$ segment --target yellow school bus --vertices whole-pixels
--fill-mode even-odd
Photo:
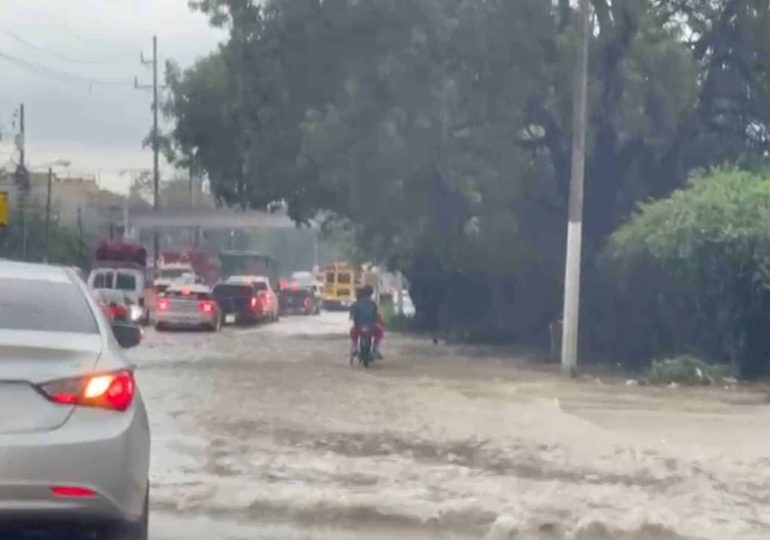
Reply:
[[[323,282],[324,286],[323,299],[324,308],[328,310],[341,309],[345,309],[351,306],[356,300],[356,290],[363,285],[363,273],[360,267],[343,262],[339,262],[328,266],[323,269]]]

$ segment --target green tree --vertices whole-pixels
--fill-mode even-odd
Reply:
[[[570,172],[572,82],[577,41],[570,2],[541,0],[271,0],[263,4],[248,0],[200,0],[192,4],[230,32],[229,40],[215,53],[185,72],[169,69],[170,94],[166,110],[176,123],[171,142],[180,157],[200,167],[211,179],[213,193],[225,204],[261,208],[275,199],[287,201],[292,217],[302,223],[322,210],[330,212],[355,242],[358,256],[386,262],[408,273],[423,324],[466,329],[474,325],[519,336],[544,336],[550,320],[559,314],[566,204]],[[611,232],[628,217],[641,199],[664,197],[683,184],[690,170],[716,162],[746,160],[763,155],[767,121],[765,9],[755,0],[592,0],[597,21],[591,44],[591,103],[585,221],[587,329],[600,333],[603,322],[594,317],[610,290],[595,260]]]
[[[693,352],[716,362],[736,362],[746,375],[753,376],[770,372],[770,338],[766,329],[770,314],[770,182],[761,176],[732,169],[717,169],[710,173],[694,177],[685,189],[679,190],[667,199],[643,204],[630,222],[613,234],[606,256],[620,290],[615,332],[629,331],[620,357],[643,360],[667,353]]]
[[[56,220],[52,220],[49,227],[48,255],[47,259],[49,263],[88,268],[90,263],[90,249],[93,245],[92,239],[84,235],[82,237],[77,230],[60,224]],[[27,212],[27,255],[25,260],[32,262],[40,262],[46,259],[45,217],[44,209],[31,203]],[[19,220],[12,220],[7,227],[0,229],[0,257],[19,260],[23,258],[23,252],[24,233]]]

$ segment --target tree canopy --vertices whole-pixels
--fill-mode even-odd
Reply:
[[[190,3],[230,34],[218,51],[186,70],[170,69],[166,112],[175,122],[170,144],[182,162],[206,172],[216,198],[227,204],[261,209],[274,200],[286,200],[293,218],[302,223],[322,211],[343,222],[366,255],[407,272],[423,325],[474,330],[473,325],[512,337],[544,337],[549,321],[558,317],[570,162],[572,85],[577,41],[573,9],[566,0],[269,0],[201,0]],[[757,0],[593,0],[596,27],[591,41],[590,114],[585,216],[586,280],[601,279],[594,262],[611,234],[633,211],[639,201],[665,196],[684,184],[690,171],[725,161],[750,161],[767,151],[768,99],[768,7]]]

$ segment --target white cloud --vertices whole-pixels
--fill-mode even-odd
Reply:
[[[7,131],[11,126],[11,117],[18,103],[24,102],[27,109],[27,145],[30,160],[39,162],[66,157],[78,171],[100,172],[108,184],[119,169],[150,167],[152,155],[140,146],[151,125],[150,93],[133,90],[133,77],[137,75],[142,83],[151,82],[151,71],[139,64],[139,54],[151,55],[152,34],[158,35],[160,60],[168,58],[185,65],[210,52],[224,36],[222,32],[209,27],[205,16],[190,11],[185,0],[0,0],[0,52],[30,62],[90,78],[126,81],[124,85],[92,86],[82,83],[67,83],[34,74],[0,60],[3,82],[0,86],[0,128]],[[36,50],[5,34],[3,30],[11,32],[35,45],[53,52]],[[84,60],[80,62],[63,61],[61,57]]]

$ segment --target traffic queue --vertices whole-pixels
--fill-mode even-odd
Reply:
[[[95,300],[109,319],[153,326],[160,331],[178,329],[195,329],[216,332],[226,325],[251,325],[276,321],[284,314],[320,314],[323,288],[311,272],[296,272],[287,280],[279,278],[277,262],[259,253],[227,251],[215,258],[197,250],[163,252],[154,271],[148,268],[146,252],[142,246],[118,240],[101,243],[95,253],[93,268],[86,281]]]

